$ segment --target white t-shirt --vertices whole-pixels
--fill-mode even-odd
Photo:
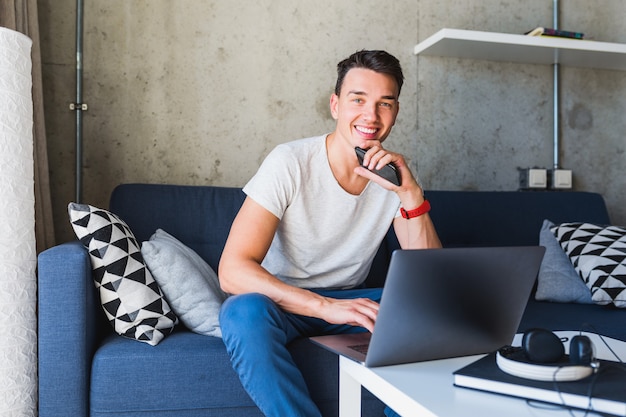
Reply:
[[[399,209],[400,203],[398,196],[371,181],[360,195],[349,194],[339,184],[332,173],[326,151],[326,135],[294,141],[279,145],[267,157],[255,175],[243,189],[247,196],[281,219],[276,233],[262,266],[284,282],[302,288],[352,288],[362,283],[366,278],[375,254]]]

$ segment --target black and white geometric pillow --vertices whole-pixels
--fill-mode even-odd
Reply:
[[[113,213],[85,204],[69,203],[68,210],[71,224],[77,237],[88,250],[92,266],[94,283],[99,293],[101,304],[108,319],[117,334],[156,346],[166,336],[171,333],[178,320],[165,299],[161,290],[146,266],[136,239],[126,223]]]
[[[598,304],[613,304],[618,307],[626,307],[626,228],[617,226],[602,226],[586,223],[565,223],[551,228],[551,230],[570,259],[574,267],[591,291],[593,301]]]

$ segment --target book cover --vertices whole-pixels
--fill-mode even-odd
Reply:
[[[626,416],[626,368],[620,363],[601,360],[598,372],[589,377],[579,381],[569,382],[545,382],[516,377],[500,370],[496,363],[496,356],[494,352],[454,372],[454,385],[458,386],[522,398],[563,405],[571,408],[588,409],[615,415]]]
[[[584,39],[584,34],[579,32],[568,31],[542,27],[538,27],[524,34],[531,36],[546,36],[561,37],[575,39]]]

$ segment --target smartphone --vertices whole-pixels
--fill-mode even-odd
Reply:
[[[391,162],[380,169],[381,170],[374,169],[370,171],[376,174],[390,182],[398,186],[401,185],[400,174],[395,166]],[[363,160],[366,150],[356,146],[355,151],[360,165],[363,165]]]

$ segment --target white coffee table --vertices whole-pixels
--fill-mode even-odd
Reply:
[[[364,387],[403,417],[455,417],[460,416],[503,417],[535,417],[545,415],[562,415],[532,406],[522,399],[457,387],[453,386],[453,372],[478,359],[483,355],[472,356],[384,367],[368,368],[343,356],[339,357],[339,385],[340,417],[361,417],[361,387]],[[583,333],[591,338],[596,350],[596,356],[601,359],[616,360],[597,334]],[[603,338],[622,359],[626,359],[626,342],[608,338]],[[562,337],[571,337],[580,333],[572,331],[555,332]],[[516,335],[513,344],[520,345],[521,335]],[[570,416],[565,412],[564,416]]]

